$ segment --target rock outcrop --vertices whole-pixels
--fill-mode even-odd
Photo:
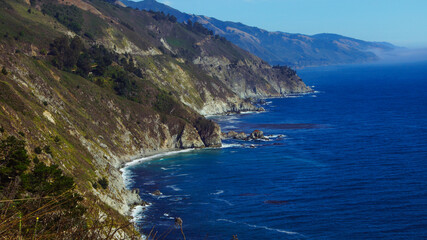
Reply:
[[[263,131],[257,130],[255,130],[250,134],[249,139],[257,140],[258,139],[264,139],[264,135]]]
[[[195,128],[188,124],[186,124],[182,132],[178,142],[178,147],[183,149],[188,148],[200,148],[205,146],[205,143],[201,140],[200,136]]]

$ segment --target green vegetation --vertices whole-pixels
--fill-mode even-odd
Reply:
[[[7,75],[8,73],[5,67],[3,65],[1,72],[3,75]]]
[[[77,33],[79,33],[82,29],[83,19],[82,10],[73,5],[71,6],[62,5],[49,3],[45,3],[47,4],[43,4],[42,12],[57,19],[58,21],[59,22],[71,30]]]
[[[35,148],[34,151],[36,154],[41,154],[42,152],[42,150],[40,146],[39,146]]]
[[[36,157],[31,161],[25,148],[26,144],[24,140],[20,140],[13,136],[10,136],[0,141],[0,207],[2,210],[0,214],[0,235],[5,236],[25,236],[29,237],[35,234],[49,235],[58,231],[68,231],[73,229],[77,223],[81,221],[86,209],[79,204],[83,198],[74,191],[74,183],[73,178],[64,175],[57,165],[48,166],[41,162]]]
[[[163,21],[165,20],[169,21],[173,23],[177,22],[177,18],[175,16],[168,14],[167,15],[162,12],[157,12],[150,10],[149,12],[153,14],[152,16],[155,20],[159,21]]]
[[[107,189],[109,184],[108,181],[105,177],[103,177],[99,179],[97,183],[104,189]]]
[[[50,146],[49,145],[45,145],[47,146],[44,146],[43,150],[48,154],[52,154],[52,151]]]
[[[188,20],[186,25],[187,29],[191,31],[196,33],[200,33],[206,35],[214,35],[212,30],[210,30],[206,28],[201,24],[198,22],[194,22],[194,23],[190,20]]]
[[[16,177],[21,176],[28,168],[30,161],[27,153],[25,149],[25,141],[20,140],[13,136],[8,136],[5,140],[1,140],[0,143],[0,189],[4,189],[8,184],[16,179]]]

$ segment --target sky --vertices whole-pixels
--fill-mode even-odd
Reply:
[[[414,48],[422,48],[427,47],[427,0],[157,0],[183,12],[214,17],[220,20],[239,22],[250,26],[254,26],[271,31],[278,31],[303,34],[334,33],[369,41],[386,41],[399,46]]]

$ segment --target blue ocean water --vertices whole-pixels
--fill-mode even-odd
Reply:
[[[132,174],[130,187],[140,188],[142,198],[154,204],[141,214],[138,223],[144,233],[148,234],[152,229],[152,236],[157,232],[156,238],[167,235],[165,239],[183,239],[181,231],[173,227],[175,217],[182,217],[185,239],[232,239],[233,234],[241,239],[427,239],[427,63],[411,64],[377,65],[314,68],[298,71],[300,75],[309,86],[314,85],[316,93],[298,97],[268,100],[265,113],[215,117],[225,130],[241,130],[248,132],[257,129],[264,131],[266,135],[274,135],[272,141],[249,142],[226,141],[226,148],[198,150],[155,159],[129,168]],[[149,194],[158,189],[164,194],[159,197]]]

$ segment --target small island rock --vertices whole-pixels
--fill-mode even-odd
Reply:
[[[159,191],[161,190],[157,190],[152,193],[152,194],[156,196],[159,196],[163,194]]]

